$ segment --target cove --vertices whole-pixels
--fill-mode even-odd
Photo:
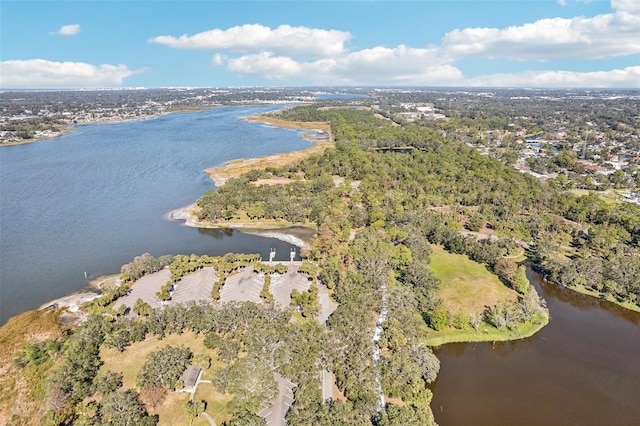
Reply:
[[[259,253],[267,259],[270,248],[276,248],[276,260],[288,260],[291,245],[275,239],[225,230],[205,230],[186,227],[181,222],[167,220],[167,212],[192,203],[208,189],[215,188],[203,169],[222,165],[225,161],[298,150],[311,146],[310,142],[300,138],[303,132],[237,120],[242,117],[281,108],[276,106],[218,108],[199,112],[170,114],[147,120],[75,127],[74,132],[56,139],[0,148],[0,326],[12,316],[37,307],[51,300],[84,289],[91,278],[119,272],[121,265],[146,252],[153,255],[174,254],[222,255],[229,252]]]
[[[442,363],[438,378],[432,387],[434,397],[431,405],[437,422],[440,426],[455,425],[640,425],[640,313],[629,311],[609,302],[601,301],[543,281],[538,275],[529,270],[528,277],[548,305],[551,318],[549,324],[531,338],[511,342],[451,344],[443,345],[434,351]]]

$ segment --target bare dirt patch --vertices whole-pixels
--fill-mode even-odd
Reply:
[[[312,122],[292,121],[279,118],[269,115],[264,114],[262,115],[249,116],[241,119],[243,121],[257,122],[284,128],[298,130],[304,130],[308,129],[313,130],[317,130],[329,133],[331,129],[329,122]]]

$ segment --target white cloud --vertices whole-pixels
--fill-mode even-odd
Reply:
[[[469,79],[464,82],[464,86],[501,87],[544,87],[575,88],[640,88],[640,66],[633,66],[620,69],[606,71],[586,72],[558,71],[533,71],[511,74],[495,74]]]
[[[239,74],[250,75],[270,80],[316,85],[463,85],[518,86],[623,87],[637,87],[637,67],[589,73],[571,71],[533,71],[465,79],[456,62],[466,58],[507,59],[526,61],[549,62],[548,69],[553,69],[552,60],[569,61],[575,59],[585,61],[640,54],[640,0],[611,0],[612,12],[591,17],[547,18],[522,25],[505,28],[463,28],[446,33],[441,45],[415,48],[403,45],[392,47],[375,46],[352,52],[344,44],[352,38],[349,32],[285,25],[271,28],[258,24],[249,24],[225,29],[215,29],[193,35],[154,37],[148,41],[176,48],[217,50],[211,59],[211,64]],[[592,0],[558,0],[562,7],[570,2]]]
[[[122,85],[124,78],[146,71],[145,69],[131,70],[125,65],[113,65],[105,64],[96,66],[91,64],[79,62],[54,62],[41,59],[32,59],[28,60],[10,60],[0,62],[0,87],[7,88],[36,88],[87,87],[109,87]]]
[[[457,29],[448,33],[444,37],[442,47],[449,54],[455,57],[510,58],[508,59],[546,61],[560,59],[599,59],[640,53],[640,3],[636,0],[612,0],[612,7],[616,12],[591,17],[557,18],[542,19],[534,22],[502,29],[494,28],[473,28]]]
[[[611,2],[612,8],[618,12],[624,12],[632,14],[640,14],[640,3],[636,0],[612,0]]]
[[[286,80],[319,85],[339,84],[343,85],[354,84],[390,84],[395,85],[408,84],[423,85],[440,84],[454,84],[462,78],[460,70],[450,64],[448,59],[440,58],[436,48],[419,49],[411,48],[402,45],[394,48],[375,47],[332,58],[326,58],[307,62],[284,56],[279,56],[269,52],[246,55],[221,61],[220,56],[214,57],[214,63],[220,65],[224,64],[230,70],[241,74],[256,75],[272,80]]]
[[[228,60],[228,56],[227,55],[217,54],[212,58],[212,64],[217,66],[221,66],[222,65]]]
[[[77,34],[81,31],[81,28],[79,24],[68,24],[70,25],[65,25],[58,29],[54,34],[66,36],[73,36]]]
[[[184,35],[177,37],[164,35],[151,38],[148,42],[166,45],[174,48],[191,49],[226,50],[238,52],[244,52],[265,50],[288,56],[315,57],[328,57],[340,54],[344,51],[344,43],[349,40],[351,36],[348,32],[309,28],[302,26],[295,27],[287,25],[282,25],[274,29],[258,24],[247,24],[245,25],[232,27],[226,30],[215,29],[190,36]]]

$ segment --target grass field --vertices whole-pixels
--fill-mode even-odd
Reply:
[[[136,389],[136,378],[144,363],[148,354],[154,351],[167,346],[183,346],[189,348],[193,353],[195,360],[199,354],[211,356],[211,367],[203,372],[202,380],[210,380],[217,369],[223,365],[217,358],[215,351],[206,348],[203,343],[203,335],[195,335],[190,331],[179,335],[173,334],[167,336],[161,340],[152,336],[141,342],[134,343],[123,352],[112,349],[102,348],[101,357],[104,362],[102,371],[108,370],[123,373],[123,389]],[[223,394],[216,391],[211,383],[202,383],[198,386],[194,400],[205,400],[207,404],[206,412],[219,424],[230,418],[230,414],[226,411],[226,405],[231,399],[233,395]],[[188,424],[183,409],[184,404],[189,400],[189,394],[169,392],[163,404],[153,410],[149,410],[150,414],[158,414],[160,419],[159,425],[167,425]],[[204,418],[197,418],[193,424],[208,424]]]
[[[107,369],[115,372],[119,372],[123,374],[123,389],[135,388],[137,375],[145,361],[148,354],[154,351],[167,346],[177,346],[181,345],[190,349],[193,353],[194,357],[199,353],[213,355],[212,351],[204,347],[202,335],[197,336],[190,332],[186,332],[180,335],[175,334],[169,335],[161,340],[156,337],[151,336],[141,342],[137,342],[128,347],[124,352],[120,352],[115,349],[111,349],[103,348],[100,355],[104,362],[103,369]]]
[[[232,399],[232,395],[228,394],[222,394],[217,391],[211,383],[203,383],[199,385],[193,400],[198,401],[203,400],[207,401],[207,406],[206,411],[215,421],[218,426],[231,418],[231,414],[227,412],[226,407],[227,403]],[[203,425],[208,423],[203,419]],[[196,424],[194,420],[194,425]]]
[[[586,195],[593,195],[608,204],[611,205],[619,204],[623,202],[623,196],[622,194],[623,190],[619,190],[609,189],[605,191],[597,191],[581,189],[571,189],[570,192],[574,194],[579,196]]]
[[[442,300],[446,310],[450,312],[482,313],[487,306],[493,306],[501,302],[509,300],[517,301],[517,293],[503,284],[496,275],[491,272],[483,265],[469,260],[466,256],[448,253],[443,247],[433,245],[430,266],[435,276],[441,280],[440,288],[438,293]]]
[[[429,346],[439,346],[446,343],[467,342],[504,341],[515,340],[530,337],[546,325],[549,320],[548,314],[539,314],[530,321],[519,325],[517,330],[511,330],[507,328],[498,329],[493,326],[483,322],[477,331],[468,326],[461,330],[450,328],[440,331],[429,330],[423,342]]]
[[[470,260],[464,255],[450,254],[443,247],[433,245],[431,257],[430,267],[434,273],[441,281],[439,292],[444,308],[450,313],[463,312],[469,314],[482,314],[486,307],[493,306],[506,301],[517,301],[519,295],[500,281],[497,276],[488,270],[485,266]],[[435,331],[429,328],[423,341],[430,346],[437,346],[448,343],[461,342],[506,341],[529,337],[546,325],[549,320],[548,314],[541,312],[525,323],[519,324],[516,330],[512,330],[505,327],[499,329],[483,321],[476,331],[468,323],[462,330],[448,327],[440,331]]]

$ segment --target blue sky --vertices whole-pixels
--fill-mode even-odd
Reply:
[[[154,87],[303,86],[322,85],[553,87],[640,87],[640,0],[521,0],[307,1],[162,1],[3,1],[0,5],[0,88],[112,87]]]

